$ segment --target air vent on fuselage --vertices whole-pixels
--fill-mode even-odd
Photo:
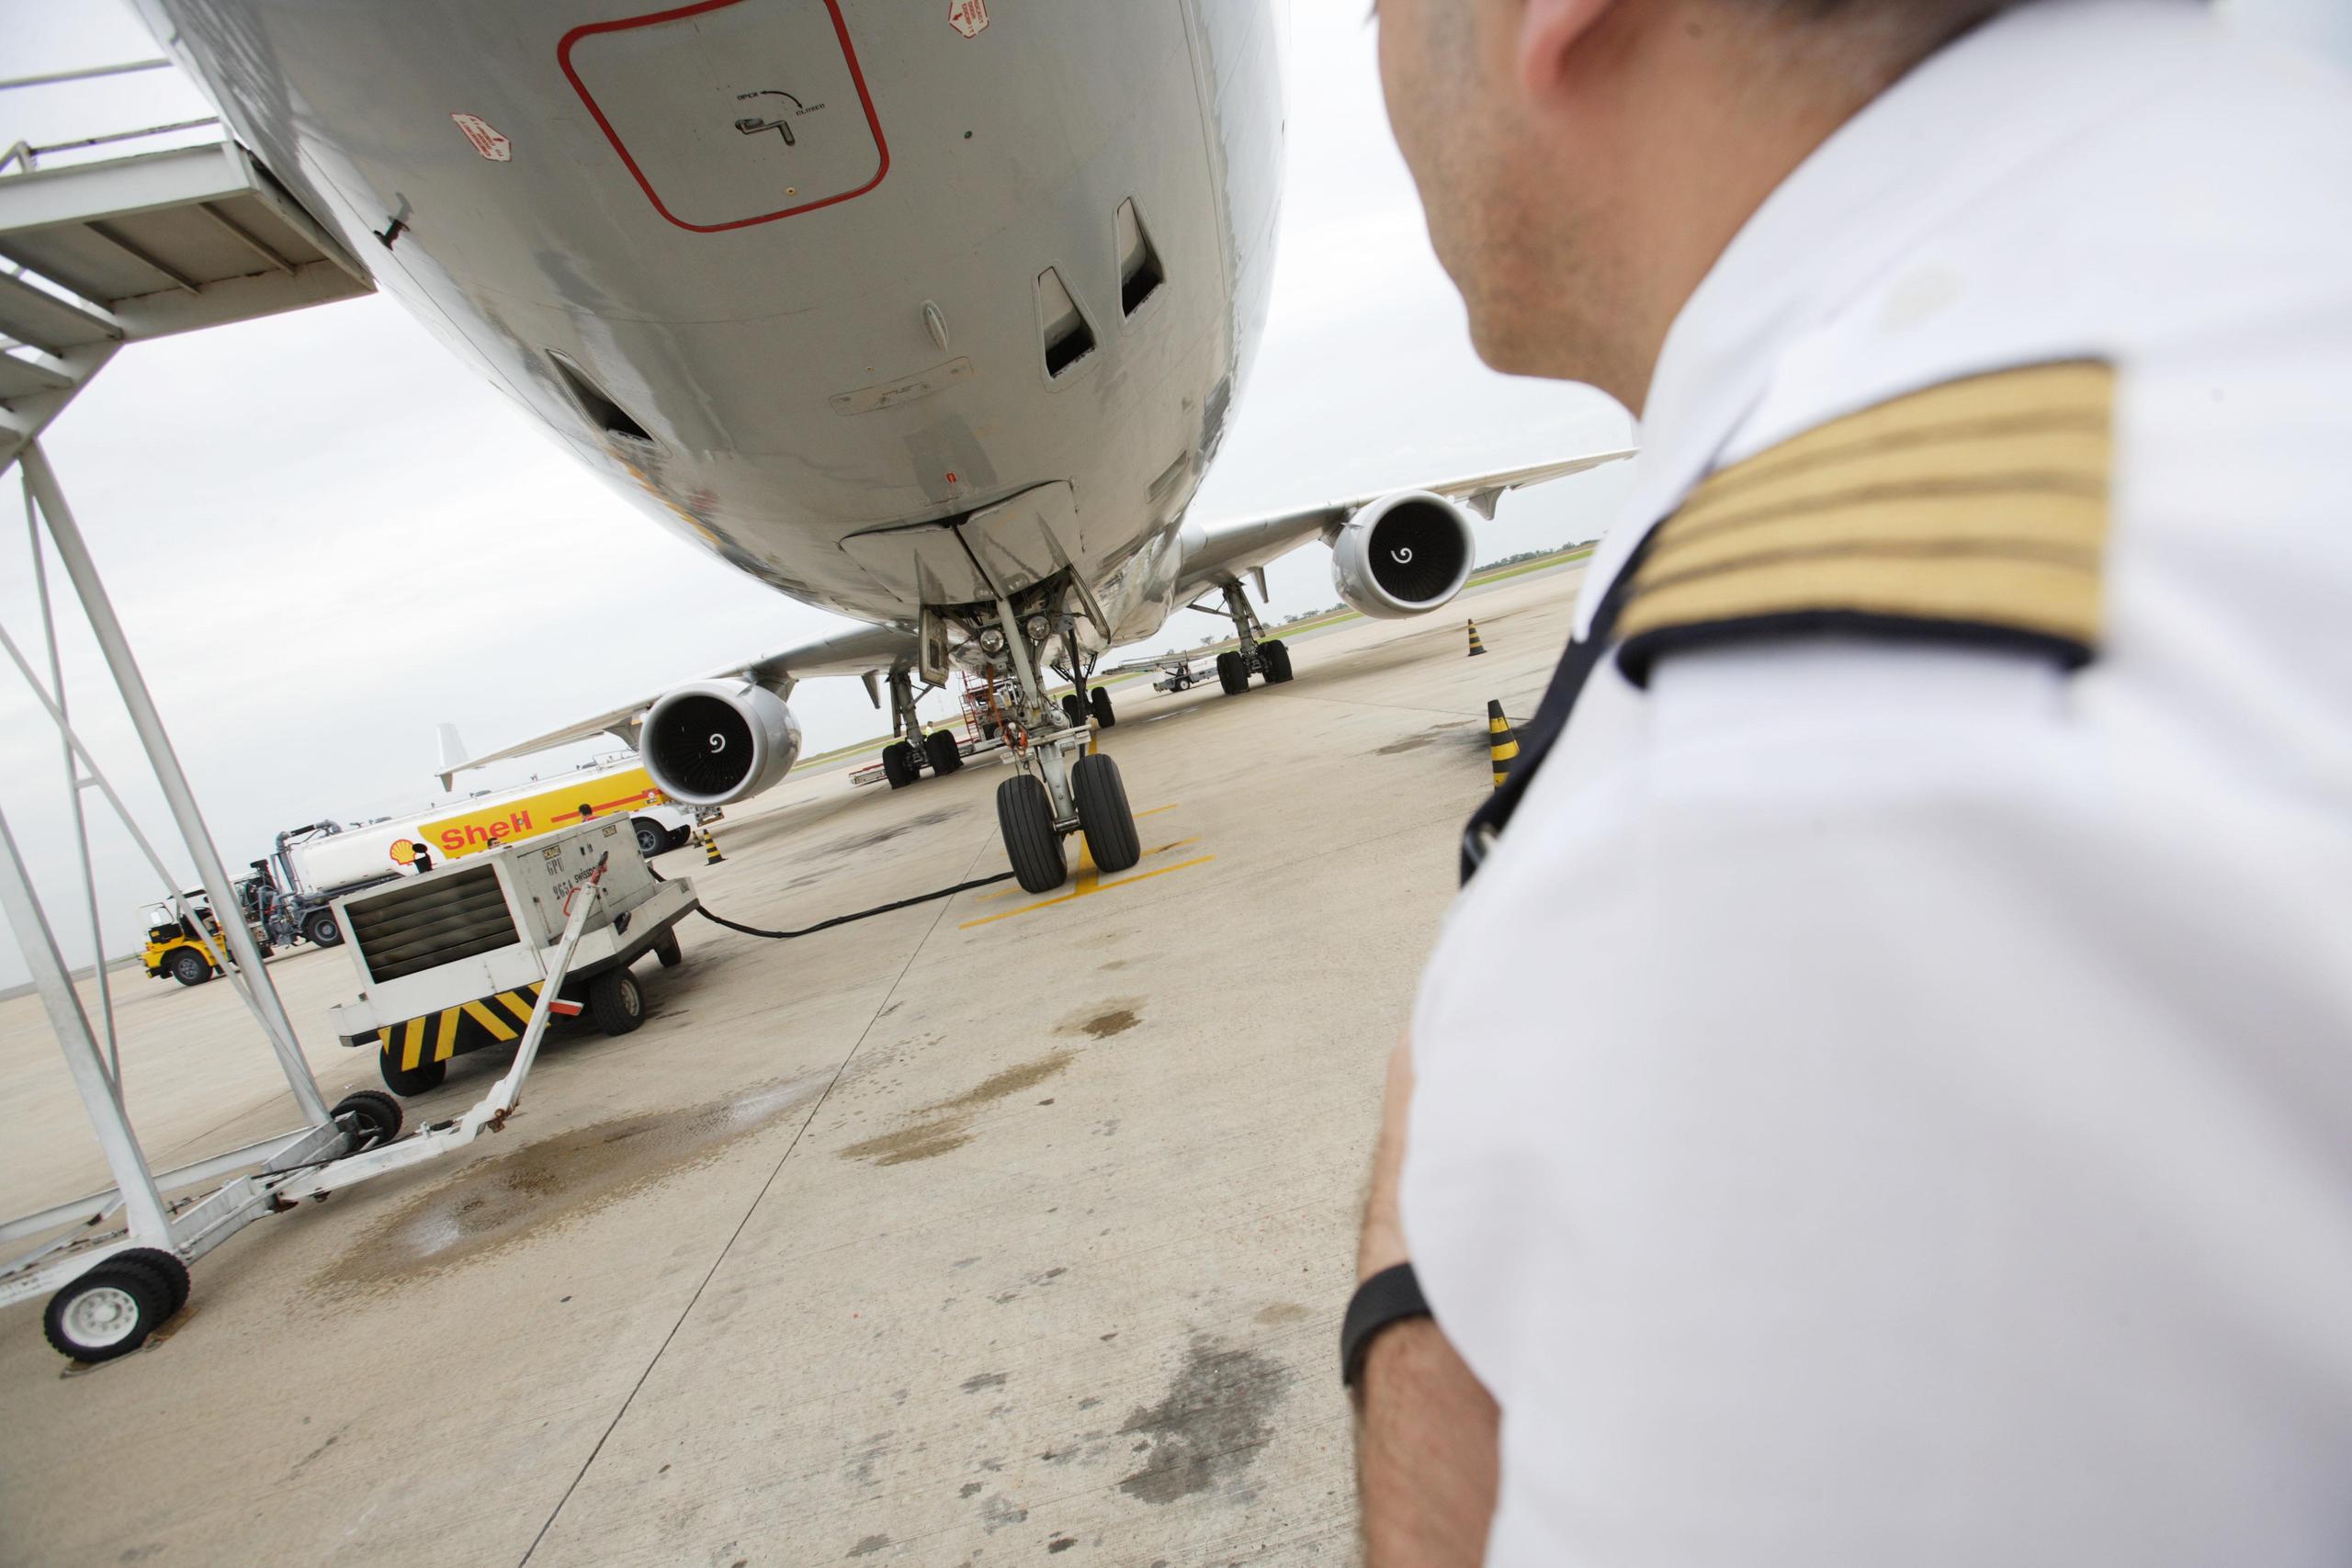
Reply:
[[[1054,267],[1048,267],[1038,276],[1036,285],[1046,366],[1048,378],[1058,378],[1096,348],[1094,333]]]
[[[549,351],[548,357],[571,395],[591,422],[608,436],[650,446],[654,445],[653,438],[637,420],[589,379],[582,372],[561,355]]]
[[[1121,283],[1121,305],[1123,316],[1132,317],[1165,280],[1159,258],[1138,218],[1133,198],[1123,201],[1116,211],[1115,229]]]

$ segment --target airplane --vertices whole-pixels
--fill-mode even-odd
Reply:
[[[798,754],[801,731],[786,700],[800,679],[854,675],[892,713],[885,768],[894,786],[963,765],[952,734],[922,729],[914,684],[944,685],[953,666],[1015,683],[998,821],[1019,885],[1040,894],[1064,883],[1073,831],[1104,873],[1136,864],[1140,847],[1116,761],[1085,744],[1116,713],[1089,678],[1105,649],[1152,637],[1174,606],[1217,595],[1239,633],[1225,690],[1291,678],[1290,651],[1253,615],[1243,581],[1310,539],[1328,543],[1341,598],[1377,617],[1434,611],[1458,592],[1473,567],[1473,521],[1505,491],[1631,455],[1617,450],[1210,526],[1186,513],[1230,421],[1263,327],[1273,264],[1283,136],[1276,16],[1265,0],[707,0],[644,11],[623,0],[318,6],[290,0],[133,0],[158,41],[210,96],[232,132],[416,318],[656,521],[785,595],[868,623],[714,673],[464,763],[470,768],[606,732],[637,748],[662,790],[686,806],[723,807],[780,782]],[[1048,671],[1076,682],[1080,705],[1048,701]]]

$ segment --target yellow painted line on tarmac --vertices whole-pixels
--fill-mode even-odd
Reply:
[[[1208,863],[1216,857],[1205,855],[1107,881],[1102,880],[1098,872],[1083,859],[1073,890],[1017,908],[984,916],[962,923],[959,929],[967,930],[1130,885]],[[1164,852],[1198,840],[1189,839],[1151,852]]]
[[[1138,860],[1146,860],[1199,842],[1198,835],[1145,850]],[[1099,874],[1080,838],[1079,841],[1079,862],[1075,872],[1081,879]],[[974,901],[989,901],[1023,895],[1023,890],[1015,886],[977,895]]]
[[[1157,815],[1168,811],[1175,809],[1180,803],[1170,803],[1165,805],[1132,814],[1137,818]]]

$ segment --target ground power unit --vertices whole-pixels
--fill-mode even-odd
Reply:
[[[627,1033],[643,1020],[643,998],[628,966],[650,951],[668,968],[683,961],[675,926],[697,906],[688,879],[658,880],[640,854],[627,819],[616,818],[503,844],[418,876],[335,900],[361,987],[356,998],[330,1010],[336,1032],[346,1045],[377,1047],[384,1083],[401,1096],[423,1093],[442,1082],[452,1056],[519,1039],[545,982],[571,912],[570,901],[603,861],[600,897],[560,986],[558,1012],[582,1014],[608,1034]]]

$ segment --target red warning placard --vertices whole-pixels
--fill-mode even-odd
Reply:
[[[989,19],[986,0],[950,0],[948,19],[951,25],[967,39],[988,27]]]
[[[510,140],[480,117],[465,112],[453,112],[451,118],[479,153],[485,159],[504,162],[512,160],[512,145]]]

